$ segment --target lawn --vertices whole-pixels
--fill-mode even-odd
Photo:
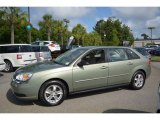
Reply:
[[[160,62],[160,56],[152,56],[151,59],[151,61],[158,62]]]

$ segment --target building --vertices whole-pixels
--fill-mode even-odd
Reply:
[[[139,40],[135,40],[133,44],[133,47],[142,47],[146,45],[148,43],[152,43],[152,42],[156,44],[160,44],[160,39],[155,39],[149,40],[151,39],[143,40],[145,39],[141,40],[143,39],[137,39]]]

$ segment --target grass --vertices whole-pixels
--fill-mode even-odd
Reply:
[[[151,61],[158,62],[160,62],[160,56],[152,56],[151,59]]]

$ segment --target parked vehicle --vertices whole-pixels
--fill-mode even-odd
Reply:
[[[51,52],[55,52],[60,51],[60,45],[54,41],[35,41],[37,42],[33,42],[32,45],[43,45],[48,46]]]
[[[66,98],[68,94],[72,94],[80,92],[84,92],[94,90],[102,89],[110,87],[114,87],[128,85],[133,89],[137,90],[142,88],[144,85],[146,80],[151,73],[151,69],[149,60],[134,49],[126,47],[81,47],[79,48],[73,49],[63,54],[57,58],[53,61],[33,64],[19,69],[15,72],[12,78],[11,85],[12,90],[16,97],[20,99],[31,100],[39,100],[46,105],[52,105],[52,106],[60,104]]]
[[[160,47],[158,47],[152,51],[152,55],[156,56],[160,56]]]
[[[152,55],[154,50],[157,49],[158,45],[148,45],[146,47],[145,45],[145,49],[148,50],[146,51]]]
[[[49,49],[47,46],[44,46],[32,45],[32,48],[35,53],[35,54],[37,61],[51,60],[52,59],[50,50]]]
[[[134,49],[136,50],[144,56],[145,56],[150,59],[151,59],[151,56],[144,47],[135,47]]]
[[[0,71],[4,70],[5,68],[5,63],[1,55],[0,56]]]
[[[35,58],[35,54],[32,50],[31,46],[26,44],[3,44],[5,45],[0,45],[0,55],[2,55],[4,59],[5,64],[6,62],[6,66],[4,70],[4,71],[8,72],[13,71],[14,66],[15,67],[19,67],[27,65],[32,63],[36,63],[37,61],[36,56]]]

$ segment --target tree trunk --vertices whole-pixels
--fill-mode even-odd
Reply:
[[[11,44],[14,44],[14,24],[12,24],[11,27]]]
[[[49,29],[48,32],[48,39],[50,42],[50,34],[51,34]]]

